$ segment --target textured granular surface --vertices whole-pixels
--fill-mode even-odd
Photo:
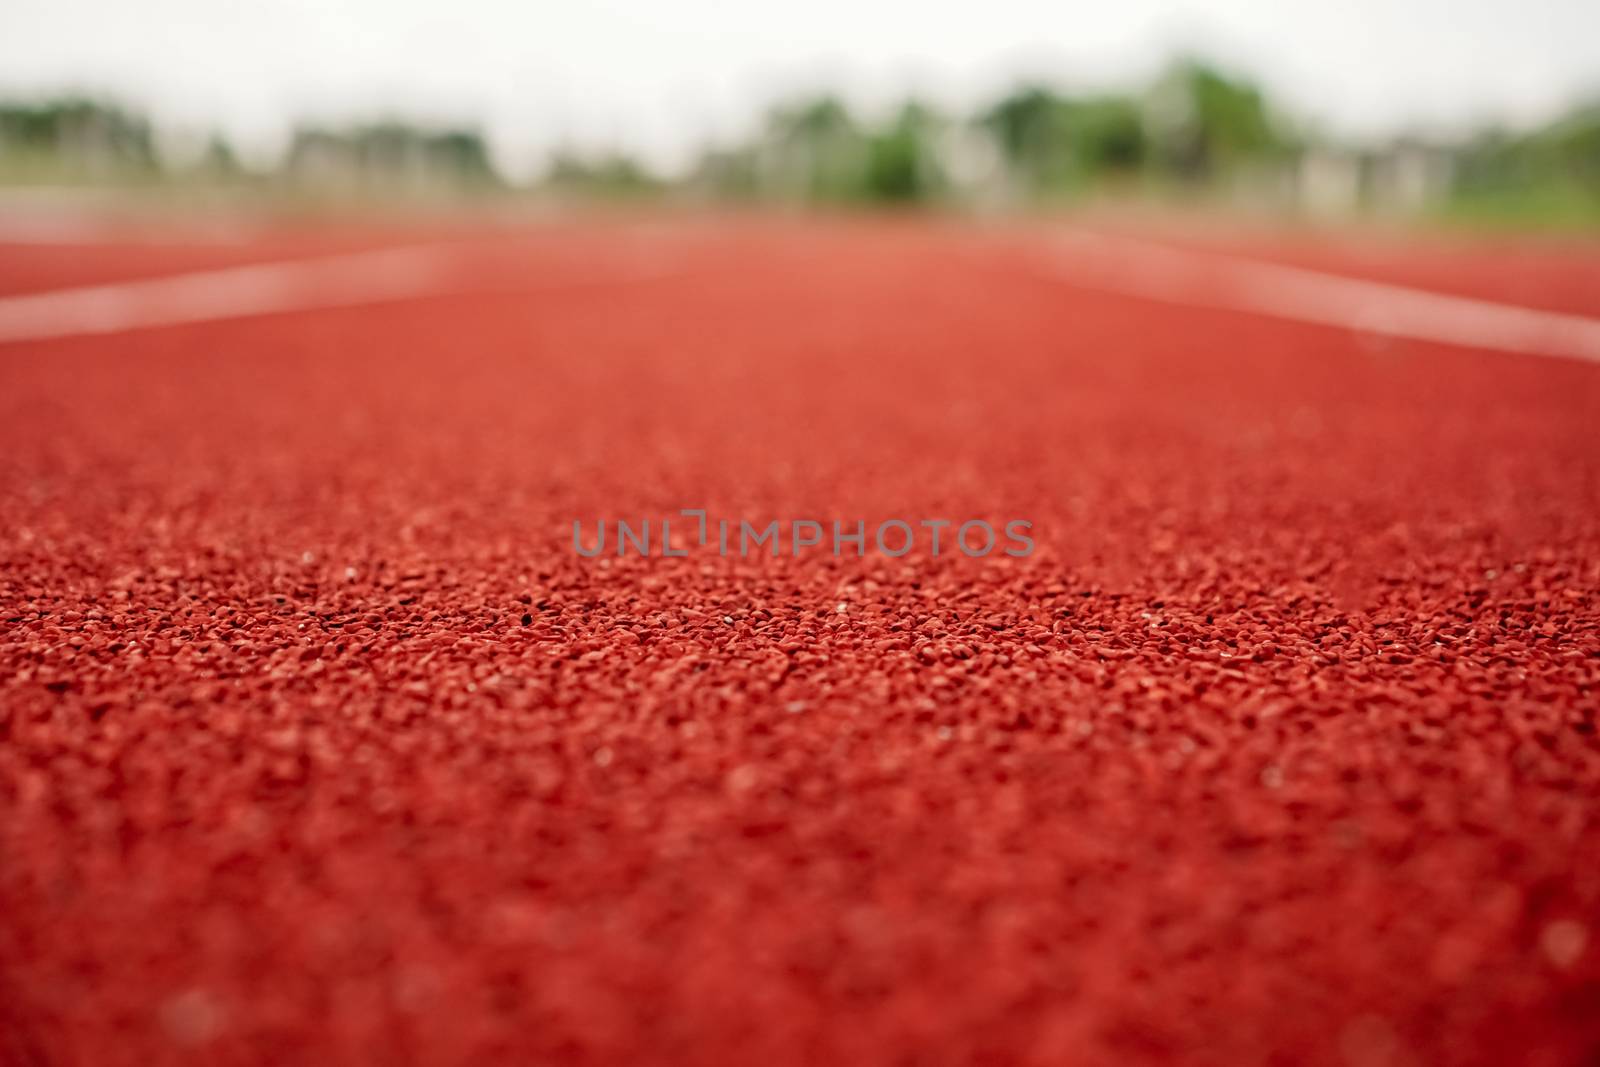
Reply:
[[[1580,1064],[1600,1053],[1600,367],[1409,342],[1079,291],[1035,269],[1022,242],[948,225],[750,223],[476,236],[455,291],[429,299],[0,346],[0,1060],[9,1063],[821,1063]],[[845,556],[577,555],[571,523],[675,516],[682,507],[735,521],[1030,520],[1033,555]],[[154,273],[125,247],[52,260],[57,285]],[[4,275],[24,290],[32,249],[10,248]],[[1489,274],[1471,260],[1461,289],[1479,294]]]

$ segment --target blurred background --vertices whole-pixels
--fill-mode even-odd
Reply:
[[[157,202],[373,205],[652,203],[927,207],[962,211],[1010,211],[1078,205],[1193,205],[1319,219],[1415,219],[1569,229],[1600,225],[1600,5],[1591,0],[1354,0],[1338,5],[1249,1],[1079,4],[1008,0],[938,9],[916,2],[727,5],[701,0],[665,4],[364,1],[259,3],[171,0],[135,5],[79,0],[10,0],[0,8],[0,198],[11,205],[112,196]]]

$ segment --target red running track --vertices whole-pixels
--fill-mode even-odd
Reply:
[[[22,1064],[281,1063],[816,1063],[1577,1064],[1600,1049],[1600,366],[1420,343],[1083,291],[1037,269],[1024,236],[928,223],[743,223],[568,228],[462,239],[452,291],[421,299],[0,346],[0,1061]],[[655,516],[692,506],[748,519],[1029,518],[1038,549],[1031,557],[580,559],[570,547],[571,520]],[[39,255],[60,285],[158,273],[127,247],[2,251],[13,293]],[[239,261],[237,251],[166,253],[171,269]],[[1462,290],[1483,296],[1492,272],[1461,252]]]

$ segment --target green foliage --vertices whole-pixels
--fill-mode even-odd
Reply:
[[[1519,136],[1493,130],[1476,138],[1461,154],[1461,186],[1464,193],[1489,193],[1535,182],[1562,185],[1589,191],[1600,198],[1600,104],[1576,110],[1551,125]]]
[[[1103,177],[1136,172],[1145,164],[1149,149],[1140,110],[1134,99],[1105,95],[1076,100],[1036,86],[1025,87],[1004,98],[979,117],[980,124],[994,135],[1003,155],[1012,170],[1034,194],[1076,191]]]
[[[481,188],[498,184],[484,141],[476,131],[457,129],[432,130],[392,121],[334,129],[305,126],[295,132],[285,167],[288,176],[298,181],[323,184],[407,188]]]
[[[869,137],[866,168],[860,198],[871,202],[908,203],[930,199],[938,190],[941,183],[935,146],[940,124],[930,110],[913,102],[906,105],[892,124]]]
[[[760,181],[771,192],[782,198],[824,202],[841,202],[860,198],[868,150],[866,137],[843,103],[830,95],[776,108],[768,117],[765,143],[757,147]]]
[[[662,183],[639,161],[623,153],[610,153],[595,157],[588,157],[569,151],[562,151],[555,156],[546,174],[545,184],[558,191],[611,198],[626,198],[647,195],[660,191]]]
[[[1132,173],[1145,164],[1149,150],[1140,110],[1136,102],[1125,98],[1107,96],[1089,99],[1069,106],[1074,148],[1084,170],[1089,173]]]
[[[1600,103],[1580,107],[1542,128],[1517,135],[1494,129],[1479,135],[1459,152],[1455,188],[1447,213],[1452,217],[1478,222],[1537,226],[1594,225],[1600,222]]]
[[[1227,76],[1207,65],[1190,59],[1174,65],[1150,91],[1146,111],[1154,161],[1159,169],[1186,181],[1207,181],[1251,163],[1276,160],[1286,156],[1292,145],[1269,110],[1262,92],[1250,83]]]
[[[773,109],[753,137],[707,150],[682,183],[665,180],[628,154],[557,152],[540,184],[566,195],[608,198],[659,195],[679,190],[716,199],[860,205],[893,205],[982,198],[1001,203],[1089,195],[1101,189],[1266,191],[1260,195],[1311,197],[1300,163],[1310,146],[1324,163],[1356,175],[1356,202],[1481,220],[1543,225],[1600,224],[1600,100],[1536,130],[1486,132],[1451,147],[1403,142],[1367,152],[1303,138],[1282,119],[1256,85],[1204,62],[1176,62],[1144,90],[1124,93],[1074,94],[1039,84],[1020,86],[968,120],[944,118],[915,100],[882,119],[863,119],[834,94],[797,99]],[[144,181],[164,178],[368,193],[490,190],[501,186],[484,139],[474,129],[425,127],[399,121],[298,129],[282,165],[272,175],[247,175],[224,139],[213,136],[195,164],[164,170],[148,120],[121,107],[87,98],[0,104],[0,181]]]
[[[120,107],[87,98],[67,97],[32,103],[0,104],[0,156],[9,171],[21,168],[42,175],[70,178],[137,178],[157,171],[157,160],[149,121]]]
[[[715,200],[736,201],[749,201],[759,198],[763,191],[759,158],[755,149],[749,145],[731,149],[710,149],[702,153],[687,183],[688,187],[699,195]]]
[[[1049,90],[1037,87],[1024,87],[1004,98],[980,117],[980,123],[993,134],[1004,157],[1018,176],[1036,192],[1060,188],[1070,183],[1077,165],[1069,149],[1070,139],[1067,101]]]
[[[937,142],[944,125],[930,109],[915,102],[908,103],[890,120],[878,127],[859,121],[839,99],[826,95],[781,106],[770,112],[761,140],[741,150],[708,154],[700,172],[728,174],[728,162],[735,159],[750,161],[740,173],[755,195],[832,204],[908,203],[928,200],[941,190]]]

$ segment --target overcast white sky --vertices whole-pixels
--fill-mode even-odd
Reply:
[[[3,0],[0,4],[0,91],[39,92],[70,88],[109,92],[150,109],[159,119],[197,129],[217,125],[254,152],[272,152],[298,117],[343,118],[387,112],[482,123],[502,160],[519,170],[556,143],[630,147],[669,165],[708,139],[737,132],[768,102],[788,91],[833,84],[863,108],[883,107],[912,90],[954,107],[971,107],[1023,75],[1082,85],[1131,84],[1179,49],[1211,54],[1257,77],[1286,103],[1339,132],[1360,135],[1415,128],[1455,127],[1487,118],[1526,122],[1548,115],[1577,96],[1600,94],[1600,0],[989,0],[941,4],[934,0],[523,0]]]

